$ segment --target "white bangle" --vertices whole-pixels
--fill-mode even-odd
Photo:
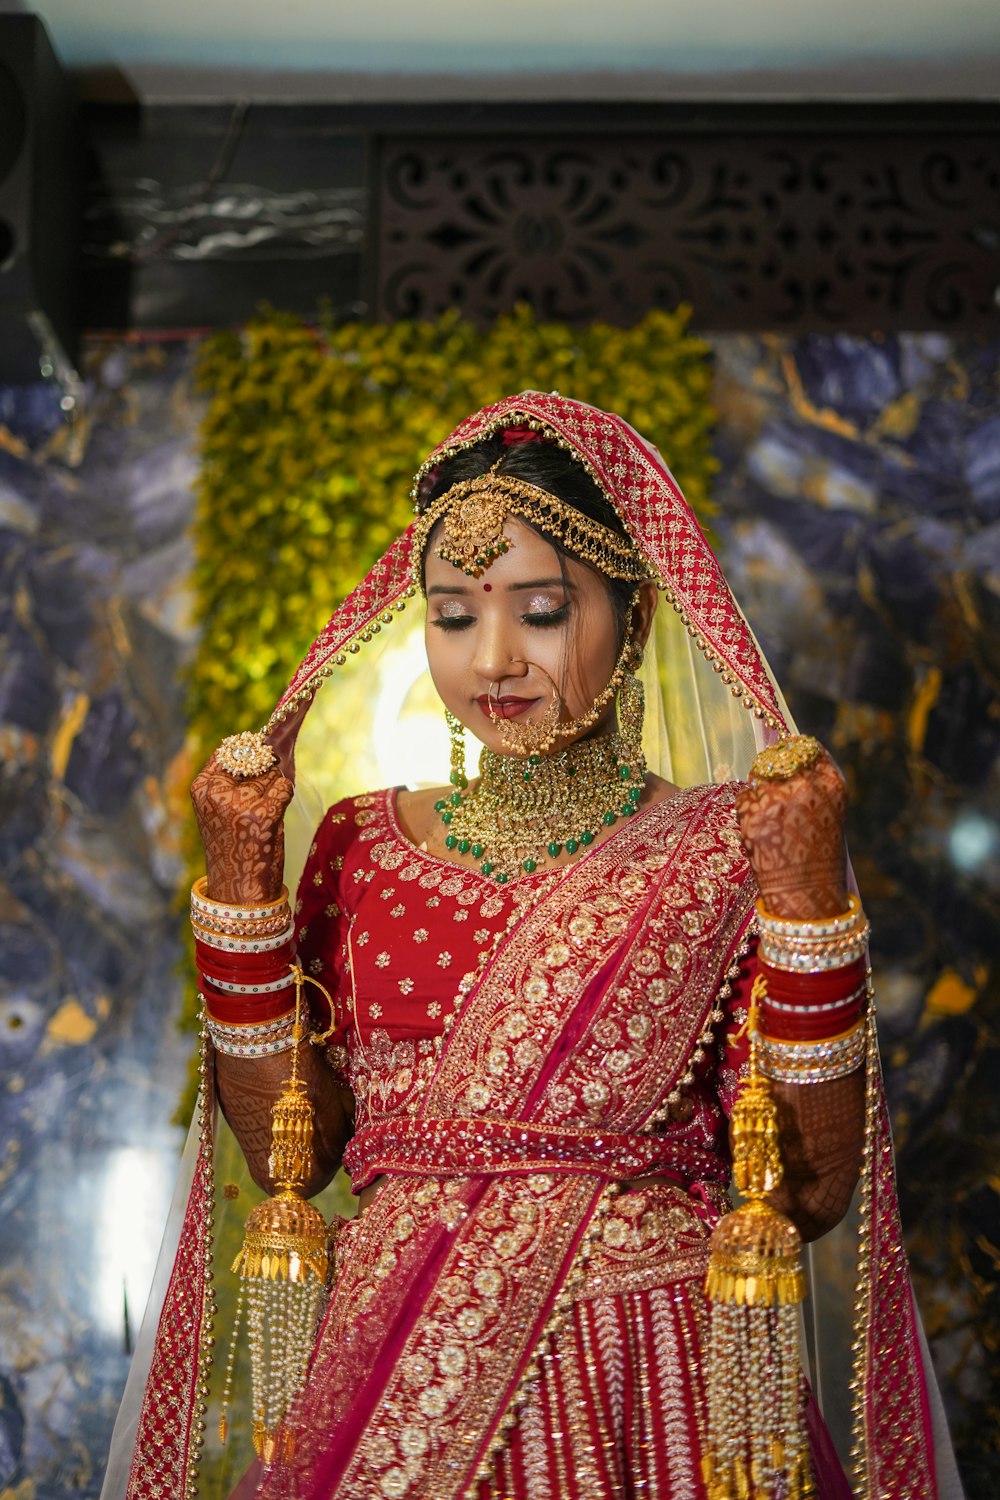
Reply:
[[[205,976],[215,988],[234,994],[249,994],[256,995],[273,994],[293,986],[294,980],[291,975],[267,982],[256,984],[252,984],[222,980],[207,974]]]
[[[294,937],[294,924],[290,922],[283,930],[274,936],[257,938],[234,936],[224,936],[201,927],[192,916],[192,929],[195,937],[202,945],[225,952],[246,954],[273,951],[290,942]]]
[[[206,1015],[206,1029],[216,1051],[224,1055],[243,1058],[254,1058],[273,1055],[289,1050],[295,1045],[296,1039],[294,1033],[295,1011],[292,1010],[270,1022],[247,1025],[221,1022]]]

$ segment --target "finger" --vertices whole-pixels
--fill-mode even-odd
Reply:
[[[250,798],[257,796],[270,796],[279,791],[289,800],[294,790],[292,784],[284,774],[280,765],[276,764],[255,776],[245,776],[235,773],[216,763],[211,767],[210,784],[216,787],[224,787],[239,794],[246,792]]]
[[[302,715],[297,714],[290,719],[277,725],[264,737],[277,757],[280,767],[287,780],[294,786],[295,776],[295,748]]]

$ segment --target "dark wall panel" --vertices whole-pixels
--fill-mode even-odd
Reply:
[[[531,138],[393,139],[385,144],[379,177],[378,316],[424,316],[457,304],[475,318],[490,318],[522,299],[552,318],[630,324],[651,307],[691,303],[701,329],[913,328],[980,325],[1000,318],[995,296],[1000,273],[1000,150],[976,136],[809,135],[661,136],[594,136]]]
[[[198,327],[242,322],[262,299],[311,317],[325,303],[337,317],[429,316],[451,306],[480,321],[525,300],[549,317],[631,324],[651,306],[691,301],[696,325],[705,330],[1000,330],[1000,125],[994,112],[975,106],[574,105],[236,106],[93,107],[88,114],[90,171],[84,269],[87,324],[92,327]]]

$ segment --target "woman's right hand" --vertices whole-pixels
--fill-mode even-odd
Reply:
[[[206,856],[207,894],[211,900],[250,905],[273,900],[281,893],[284,858],[283,816],[295,790],[278,765],[258,777],[238,779],[220,767],[214,753],[191,785],[191,795]]]

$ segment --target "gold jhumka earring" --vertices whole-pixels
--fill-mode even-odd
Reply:
[[[242,1319],[246,1313],[252,1382],[252,1437],[255,1450],[265,1464],[290,1456],[294,1443],[292,1431],[278,1432],[302,1387],[314,1342],[319,1308],[328,1273],[327,1225],[318,1210],[305,1200],[301,1192],[311,1168],[314,1110],[298,1071],[298,1048],[307,1034],[302,1017],[303,984],[312,983],[331,1000],[325,988],[294,964],[295,1004],[291,1074],[272,1108],[272,1142],[268,1168],[278,1190],[252,1210],[247,1220],[243,1245],[231,1268],[240,1275],[240,1287],[225,1380],[219,1424],[220,1441],[226,1443],[238,1335]]]
[[[636,757],[641,754],[642,748],[645,707],[645,698],[643,685],[637,674],[643,659],[643,649],[637,642],[632,642],[630,655],[627,659],[618,695],[618,718],[620,732],[625,745],[631,754]]]
[[[460,790],[464,789],[468,784],[465,763],[465,743],[464,728],[460,721],[446,708],[445,717],[449,733],[450,753],[450,766],[449,781],[452,786]]]

